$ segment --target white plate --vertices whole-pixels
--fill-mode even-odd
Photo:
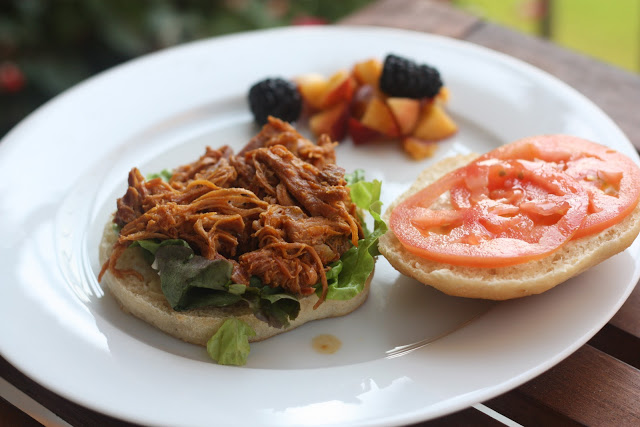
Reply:
[[[548,369],[582,345],[608,321],[627,297],[640,276],[639,242],[621,254],[543,295],[498,304],[448,297],[399,275],[380,258],[368,302],[356,312],[344,318],[320,321],[253,346],[246,368],[219,366],[209,361],[203,349],[173,339],[121,311],[95,280],[100,229],[125,188],[126,172],[135,165],[147,173],[193,160],[204,151],[204,145],[241,147],[256,130],[244,101],[249,85],[268,76],[289,77],[313,71],[328,75],[357,61],[393,52],[438,66],[452,94],[450,109],[462,130],[442,145],[434,160],[412,163],[395,147],[353,147],[349,141],[339,146],[339,163],[348,169],[365,168],[369,178],[383,179],[386,204],[401,192],[429,162],[456,152],[485,151],[502,143],[533,134],[567,133],[599,141],[638,159],[630,143],[610,119],[581,95],[548,75],[516,60],[458,41],[391,29],[326,27],[282,29],[237,35],[192,43],[135,60],[86,81],[39,109],[11,132],[0,145],[0,246],[1,296],[0,327],[2,355],[23,372],[56,393],[98,411],[135,422],[171,425],[276,425],[329,424],[392,425],[416,422],[449,413],[503,393]],[[323,332],[340,338],[344,346],[332,356],[313,352],[310,339]]]

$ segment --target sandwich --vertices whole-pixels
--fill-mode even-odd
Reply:
[[[367,297],[377,252],[377,238],[387,229],[380,217],[380,181],[366,182],[361,170],[348,175],[336,163],[335,142],[322,135],[315,144],[302,136],[290,124],[271,118],[238,154],[227,146],[216,149],[208,147],[203,155],[192,163],[145,178],[136,167],[130,171],[126,193],[118,199],[113,221],[106,225],[100,247],[100,259],[103,264],[99,277],[123,309],[175,337],[207,348],[209,355],[219,363],[241,365],[246,362],[250,342],[259,341],[289,330],[312,320],[345,315],[362,305]],[[368,227],[363,215],[368,212],[373,218]]]
[[[397,271],[450,295],[495,300],[504,300],[542,293],[629,247],[640,232],[640,169],[630,158],[605,146],[576,137],[564,135],[543,135],[519,140],[480,156],[469,154],[445,159],[424,170],[410,188],[390,205],[383,216],[390,229],[379,239],[379,250]]]

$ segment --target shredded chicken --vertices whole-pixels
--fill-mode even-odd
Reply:
[[[138,275],[135,271],[119,270],[116,266],[118,258],[133,241],[145,239],[184,239],[199,254],[209,259],[228,259],[234,266],[232,277],[233,282],[248,284],[250,276],[257,276],[266,285],[283,288],[293,294],[306,295],[313,293],[318,282],[324,290],[318,304],[323,301],[327,291],[326,272],[330,263],[335,261],[362,237],[362,228],[350,199],[344,176],[344,170],[335,165],[335,143],[324,137],[320,138],[317,145],[301,136],[292,126],[277,119],[271,119],[262,129],[236,156],[227,145],[216,150],[208,147],[204,155],[194,162],[175,169],[168,183],[159,178],[146,180],[136,167],[129,174],[127,192],[118,200],[114,222],[121,227],[120,235],[110,258],[103,266],[100,277],[108,270],[117,277],[129,274]]]

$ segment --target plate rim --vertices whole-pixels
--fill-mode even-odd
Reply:
[[[442,36],[401,29],[372,26],[346,26],[340,25],[327,27],[286,27],[264,30],[257,30],[194,41],[146,55],[126,62],[96,75],[63,92],[38,108],[7,133],[0,144],[0,153],[6,153],[18,142],[21,130],[29,127],[31,122],[38,116],[45,114],[56,106],[60,101],[98,80],[108,79],[114,72],[126,72],[127,68],[136,66],[141,61],[151,60],[158,55],[169,55],[172,51],[192,48],[196,45],[214,43],[224,43],[228,40],[250,37],[270,33],[293,32],[314,32],[355,31],[364,33],[371,32],[381,32],[396,33],[405,36],[436,40],[440,42],[471,49],[512,64],[518,67],[525,67],[528,71],[552,84],[561,86],[565,90],[571,91],[573,96],[600,115],[603,120],[609,120],[608,125],[617,131],[624,142],[632,149],[632,144],[613,120],[594,103],[578,91],[549,73],[523,61],[485,47],[465,41]],[[574,352],[606,323],[608,318],[598,327],[594,326],[589,333],[594,332],[582,342],[577,342],[545,363],[543,369],[532,369],[506,382],[495,386],[494,396],[525,382],[550,368]],[[123,419],[133,419],[128,417],[124,418],[124,413],[114,413],[104,412],[104,407],[92,402],[83,401],[70,392],[48,386],[46,387],[59,395],[93,410]],[[35,373],[26,372],[19,362],[5,351],[5,346],[0,344],[0,351],[7,361],[27,376],[40,384],[44,383]],[[382,420],[387,423],[391,421],[402,423],[421,421],[425,420],[421,412],[415,414],[416,418]],[[611,316],[617,311],[634,289],[635,285],[629,287],[617,306],[611,308]],[[469,401],[477,401],[470,395],[467,400],[461,399],[455,411],[468,406]],[[443,407],[442,412],[434,414],[433,417],[452,412]],[[638,265],[636,262],[635,274],[636,282],[639,276]],[[140,418],[136,422],[149,422],[147,418]]]

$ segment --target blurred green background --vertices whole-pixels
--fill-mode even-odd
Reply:
[[[610,63],[633,72],[640,72],[640,0],[451,0],[458,6],[487,19],[520,31],[548,38],[558,44]]]
[[[316,25],[329,24],[367,5],[373,0],[158,0],[150,1],[116,0],[0,0],[0,137],[34,109],[65,89],[94,74],[142,54],[189,41],[234,32],[288,25]],[[548,38],[561,45],[587,54],[634,72],[640,72],[640,0],[449,0],[454,4],[486,19],[528,33]]]
[[[371,0],[164,0],[142,1],[130,0],[0,0],[0,137],[35,108],[62,91],[89,76],[140,55],[193,40],[230,33],[278,26],[328,24],[368,4]]]

